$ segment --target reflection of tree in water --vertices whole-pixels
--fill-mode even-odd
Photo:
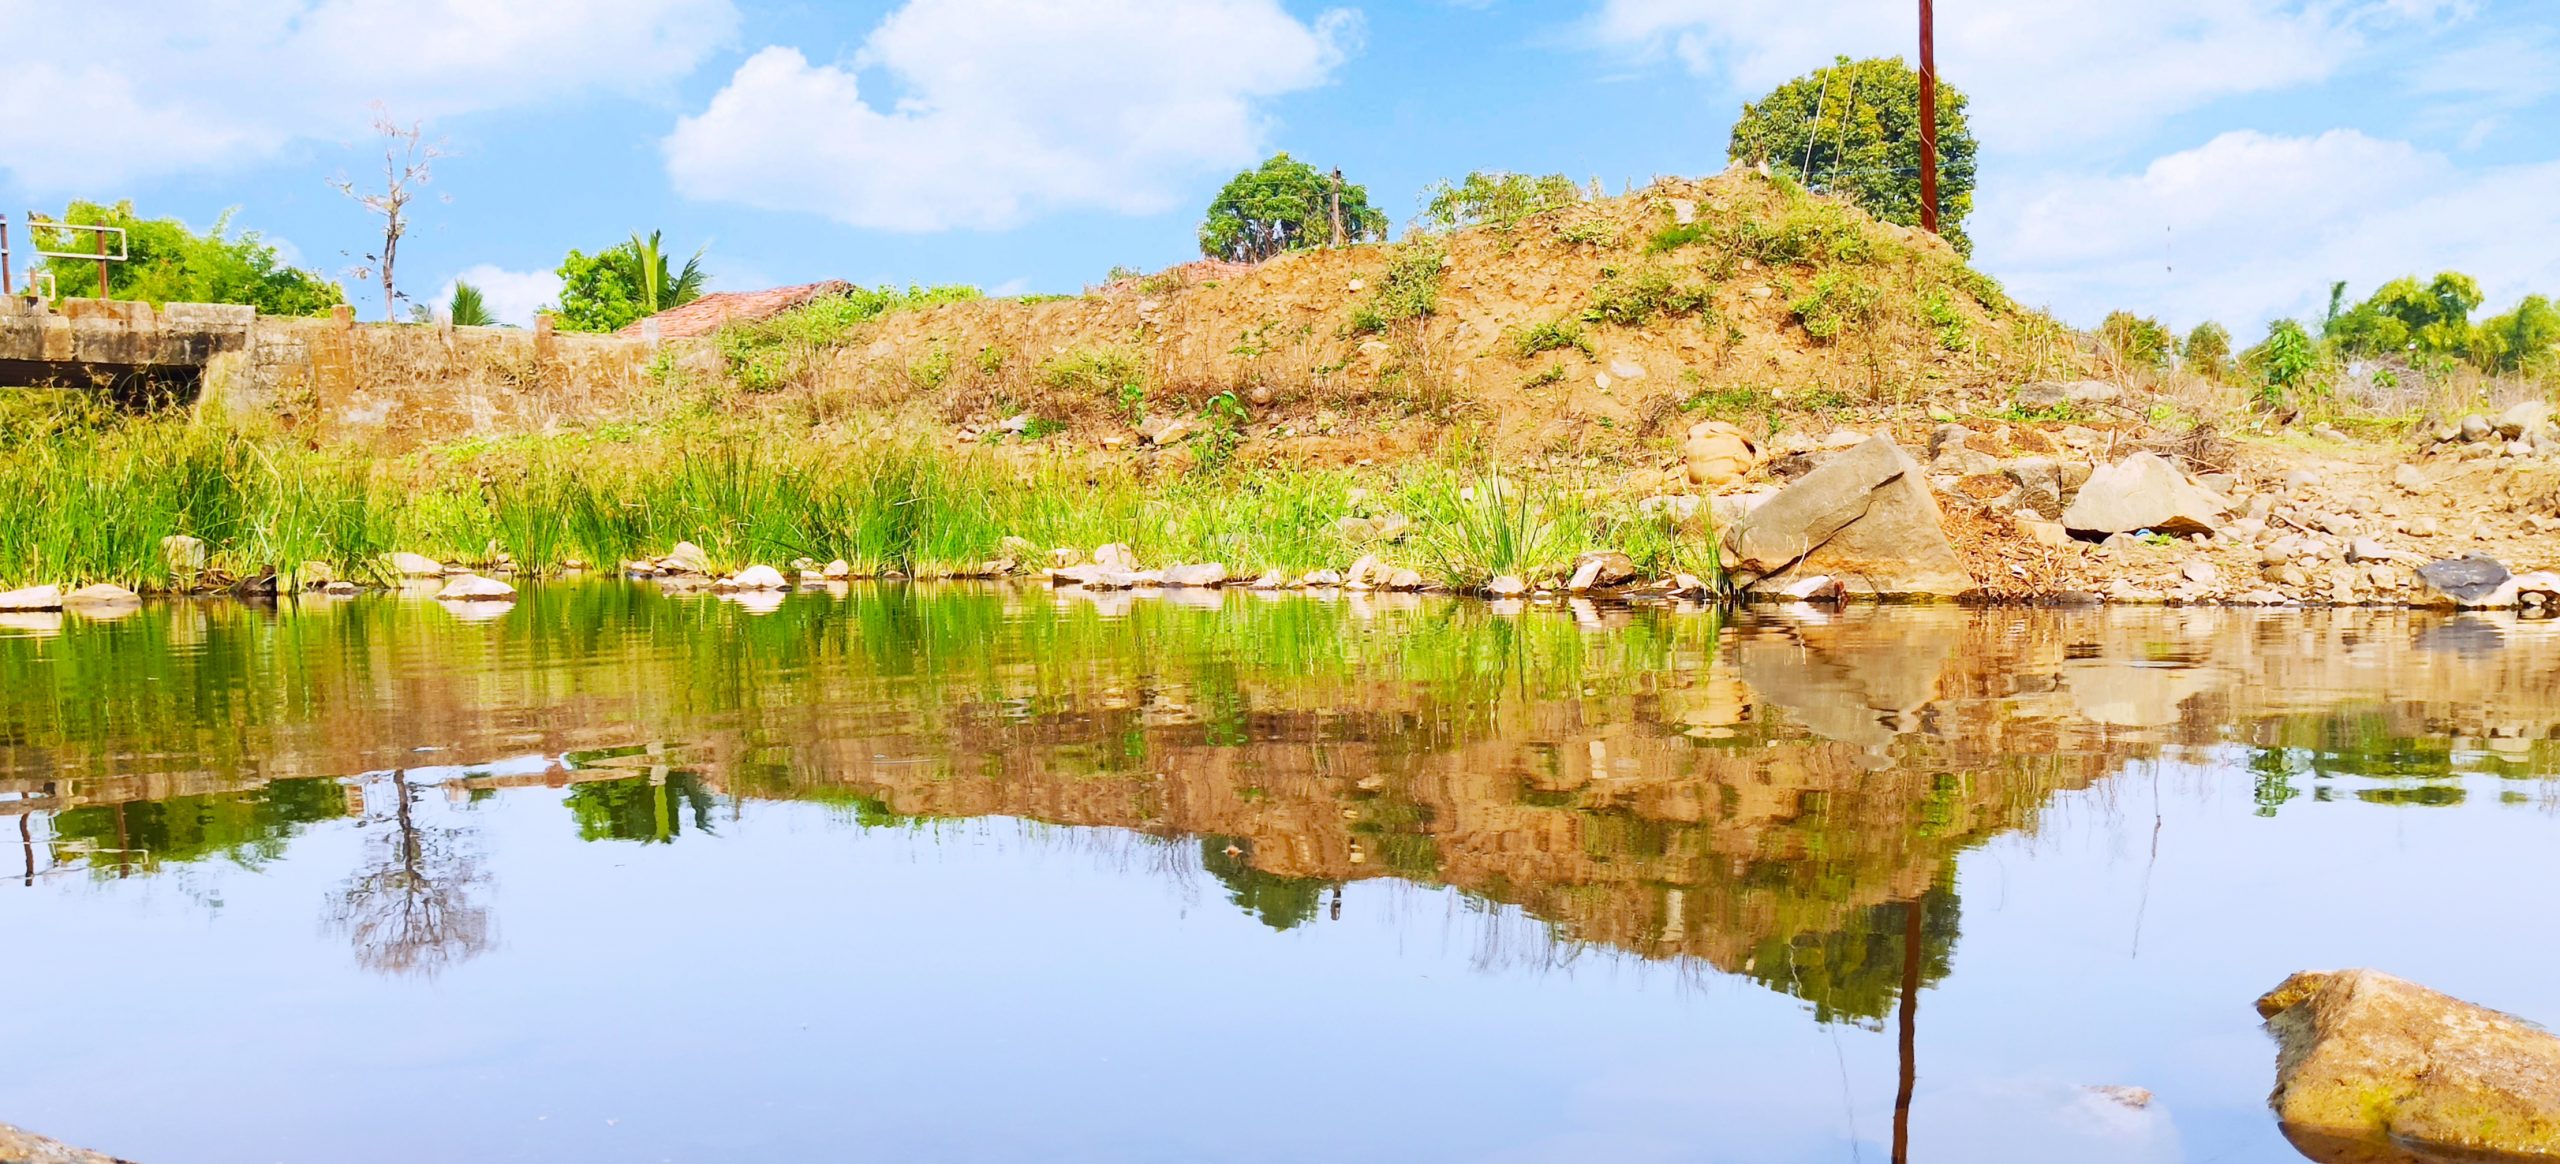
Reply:
[[[471,892],[486,881],[470,830],[422,824],[415,816],[411,787],[403,772],[391,777],[392,811],[387,819],[367,821],[381,827],[366,841],[367,865],[346,883],[334,900],[331,924],[351,940],[360,966],[386,974],[431,976],[485,952],[492,942],[488,909],[471,900]]]
[[[660,781],[647,777],[583,783],[570,788],[566,800],[582,841],[614,840],[669,844],[685,829],[684,818],[689,814],[695,831],[709,833],[714,799],[697,773],[673,773]]]
[[[1228,888],[1230,901],[1274,930],[1286,931],[1317,917],[1325,894],[1335,883],[1315,879],[1280,876],[1259,870],[1251,864],[1250,841],[1212,835],[1201,840],[1203,867]]]
[[[1891,1012],[1907,981],[1936,982],[1949,974],[1960,927],[1960,901],[1951,884],[1928,888],[1916,903],[1920,913],[1918,976],[1906,977],[1912,960],[1906,950],[1912,903],[1893,900],[1855,912],[1837,929],[1799,931],[1791,940],[1765,942],[1754,954],[1746,973],[1752,978],[1811,1005],[1819,1022],[1877,1020]]]

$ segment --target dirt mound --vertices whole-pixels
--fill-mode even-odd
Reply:
[[[1665,180],[1625,197],[1595,200],[1522,220],[1387,244],[1298,252],[1255,266],[1193,262],[1153,276],[1118,279],[1076,299],[978,301],[891,314],[841,337],[768,405],[810,409],[813,420],[885,412],[976,432],[1020,415],[1086,444],[1136,447],[1168,417],[1230,432],[1238,455],[1323,463],[1382,460],[1440,446],[1455,435],[1508,459],[1559,457],[1630,465],[1668,459],[1672,437],[1696,418],[1731,419],[1757,432],[1914,420],[1930,411],[1980,412],[2004,408],[2015,385],[2079,370],[2070,332],[2044,315],[2020,309],[1938,238],[1877,221],[1849,205],[1751,171],[1698,180]]]

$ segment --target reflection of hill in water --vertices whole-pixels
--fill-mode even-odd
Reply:
[[[2544,738],[2560,716],[2560,654],[2535,627],[2401,615],[2248,616],[2215,612],[1866,611],[1810,623],[1665,611],[1501,616],[1473,604],[1229,600],[1211,609],[1139,601],[1120,617],[1038,593],[892,591],[794,602],[769,618],[614,586],[542,590],[498,623],[465,627],[432,606],[372,601],[274,616],[232,606],[174,607],[53,639],[0,639],[0,795],[0,811],[45,812],[62,856],[116,871],[215,855],[260,860],[302,826],[406,801],[414,771],[391,801],[335,783],[338,777],[434,761],[578,753],[572,764],[457,784],[571,783],[571,827],[588,839],[671,840],[702,824],[711,794],[849,803],[886,817],[1010,817],[1201,838],[1202,863],[1253,914],[1283,927],[1312,917],[1334,884],[1383,875],[1454,887],[1546,920],[1558,938],[1742,972],[1842,1016],[1879,1017],[1897,993],[1907,902],[1922,901],[1931,973],[1941,973],[1955,934],[1954,855],[2034,822],[2049,800],[2165,747],[2242,744],[2270,809],[2326,773],[2359,776],[2358,794],[2396,804],[2441,801],[2453,771],[2547,772]]]

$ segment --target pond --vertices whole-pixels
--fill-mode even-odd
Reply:
[[[165,602],[111,623],[16,616],[0,630],[0,1120],[150,1163],[372,1160],[1717,1161],[2244,1161],[2293,1159],[2265,1107],[2274,1054],[2250,1003],[2293,970],[2371,965],[2528,1018],[2560,1019],[2550,888],[2560,877],[2560,624],[2372,611],[1527,608],[1415,597],[1084,597],[1008,587],[865,587],[747,604],[604,582],[533,587],[513,606],[472,610],[390,595],[290,605]]]

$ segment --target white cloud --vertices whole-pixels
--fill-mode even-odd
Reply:
[[[2347,129],[2307,138],[2232,131],[2194,149],[2158,158],[2137,175],[2053,177],[2009,199],[1988,191],[1975,218],[1982,267],[2000,274],[2020,300],[2049,304],[2067,319],[2087,325],[2115,306],[2160,315],[2181,327],[2211,317],[2250,331],[2269,317],[2319,310],[2331,280],[2345,279],[2357,295],[2392,277],[2456,269],[2478,276],[2494,310],[2529,292],[2560,293],[2560,161],[2465,170],[2443,154]]]
[[[450,301],[456,282],[467,282],[480,290],[492,315],[500,322],[529,327],[535,322],[535,314],[539,309],[557,304],[562,286],[561,278],[553,271],[510,271],[491,264],[478,264],[464,270],[443,285],[437,293],[435,305],[439,310]]]
[[[733,37],[738,18],[730,0],[544,0],[533,5],[490,0],[141,0],[81,6],[66,24],[63,7],[43,0],[0,0],[0,28],[54,29],[57,43],[111,46],[98,54],[40,51],[0,72],[0,167],[34,190],[105,196],[123,182],[268,158],[296,140],[346,138],[363,132],[377,99],[402,119],[431,119],[534,103],[599,90],[634,93],[680,77]]]
[[[1969,0],[1937,8],[1936,52],[1940,75],[1975,98],[1971,114],[1978,137],[2004,146],[2052,146],[2135,133],[2224,97],[2277,90],[2327,78],[2362,50],[2369,30],[2461,18],[2469,6],[2435,0]],[[1813,5],[1797,0],[1602,0],[1591,29],[1602,44],[1676,59],[1694,72],[1727,74],[1738,88],[1756,92],[1820,67],[1836,55],[1916,57],[1916,14],[1910,0],[1841,0]]]
[[[1045,211],[1083,207],[1144,214],[1167,208],[1190,180],[1255,160],[1265,141],[1264,100],[1325,83],[1361,33],[1357,13],[1336,10],[1302,23],[1273,0],[910,0],[882,21],[847,65],[813,64],[797,49],[774,45],[751,56],[701,114],[682,119],[663,144],[668,171],[677,191],[691,198],[823,214],[850,225],[906,231],[1009,227]],[[866,88],[893,77],[900,94],[891,100]]]

